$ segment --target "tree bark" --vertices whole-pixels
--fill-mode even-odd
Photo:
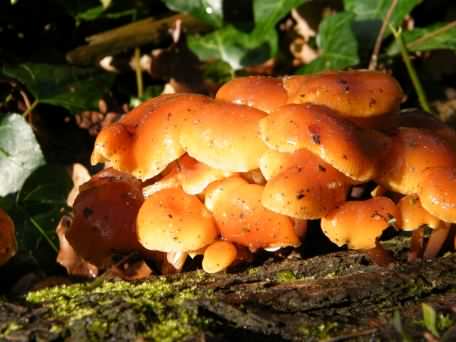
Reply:
[[[456,329],[452,326],[456,321],[456,254],[416,263],[396,263],[386,268],[373,265],[365,254],[356,252],[339,252],[306,259],[290,257],[281,261],[268,262],[260,266],[239,272],[211,275],[198,271],[158,278],[136,283],[104,280],[41,291],[38,295],[29,295],[23,303],[0,302],[0,340],[10,341],[51,340],[63,339],[73,341],[103,340],[134,341],[138,339],[168,341],[192,340],[205,341],[277,341],[286,340],[369,341],[373,339],[386,341],[419,340],[430,334],[429,328],[423,322],[421,303],[429,303],[437,313],[436,325],[443,340],[451,341]]]

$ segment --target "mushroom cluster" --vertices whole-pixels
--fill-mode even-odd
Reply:
[[[146,102],[101,131],[97,138],[91,160],[93,164],[103,163],[108,167],[82,186],[74,204],[74,219],[65,236],[80,256],[99,267],[105,264],[113,252],[137,251],[165,260],[179,270],[188,256],[203,255],[202,266],[206,272],[219,272],[256,250],[274,251],[283,247],[299,247],[305,236],[308,220],[320,219],[322,231],[335,245],[379,252],[378,239],[389,226],[414,232],[413,252],[418,256],[436,256],[451,224],[456,222],[456,132],[428,114],[417,111],[400,112],[403,93],[397,81],[386,73],[367,71],[347,71],[278,78],[254,76],[234,79],[221,87],[214,99],[203,95],[189,94],[162,95]],[[369,198],[349,195],[374,182],[379,186]],[[424,224],[434,229],[425,250],[421,249]]]

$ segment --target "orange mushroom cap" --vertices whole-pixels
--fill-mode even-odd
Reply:
[[[357,123],[363,124],[362,119],[380,117],[398,111],[404,95],[399,83],[391,76],[382,72],[362,70],[350,71],[327,72],[319,74],[302,76],[293,76],[285,77],[283,81],[289,97],[288,103],[310,103],[324,105],[337,111],[342,116],[353,120]],[[367,120],[367,127],[373,127]]]
[[[392,144],[383,163],[378,177],[376,181],[388,189],[404,194],[412,194],[417,192],[422,176],[423,171],[431,167],[456,167],[456,155],[448,142],[426,130],[415,128],[400,128],[392,140]]]
[[[210,245],[205,249],[202,264],[203,270],[208,273],[214,273],[219,272],[227,268],[236,260],[237,254],[237,250],[234,244],[228,241],[216,241]]]
[[[417,229],[424,225],[426,225],[434,229],[439,227],[441,220],[431,214],[423,208],[420,202],[418,195],[414,194],[410,194],[412,195],[407,195],[401,198],[397,205],[400,213],[397,224],[397,226],[403,230],[408,231],[412,231]]]
[[[204,96],[191,94],[176,94],[174,95],[162,96],[153,99],[142,104],[126,115],[118,122],[103,129],[97,137],[91,159],[92,164],[103,162],[109,163],[113,168],[129,173],[142,180],[151,178],[164,170],[169,163],[179,158],[185,152],[179,141],[181,126],[182,122],[195,111],[212,99]]]
[[[388,143],[389,139],[382,139],[379,144],[373,144],[364,138],[368,135],[348,121],[336,116],[332,110],[326,107],[309,104],[299,105],[292,104],[281,107],[260,121],[260,131],[262,140],[272,149],[281,152],[292,152],[302,149],[307,149],[347,176],[355,180],[364,181],[371,179],[376,173],[377,156],[373,154],[373,150],[384,150],[384,145]],[[376,133],[373,137],[377,138],[380,133]]]
[[[137,232],[138,240],[145,249],[166,252],[185,252],[194,251],[204,247],[213,242],[216,238],[218,234],[214,221],[211,215],[197,197],[187,194],[180,188],[171,188],[161,190],[150,195],[145,201],[141,207],[137,216]]]
[[[287,154],[283,153],[280,155],[289,155],[288,160],[281,156],[278,157],[280,163],[281,158],[284,170],[272,177],[265,186],[262,196],[262,204],[272,211],[299,219],[316,219],[326,215],[338,205],[345,201],[348,189],[350,184],[347,178],[341,173],[311,153],[305,150],[300,150],[292,154]],[[274,165],[273,154],[268,154],[270,160],[269,165]],[[280,169],[277,164],[273,167]],[[276,152],[276,155],[281,153]]]
[[[423,208],[436,217],[446,222],[452,223],[456,223],[456,168],[440,167],[431,167],[424,171],[420,182],[418,194]]]
[[[234,176],[214,183],[209,186],[206,192],[205,205],[211,210],[218,227],[224,240],[230,241],[249,248],[251,250],[256,250],[260,248],[269,248],[291,246],[298,246],[300,242],[290,218],[273,212],[265,208],[261,204],[261,198],[263,190],[263,186],[255,184],[249,184],[243,179],[238,176]]]
[[[332,242],[339,246],[347,244],[350,249],[370,249],[375,247],[377,238],[379,238],[384,230],[388,227],[393,219],[397,219],[399,215],[397,207],[391,199],[384,197],[377,197],[362,201],[349,201],[344,203],[339,207],[331,212],[325,217],[321,219],[321,226],[324,233]]]
[[[16,253],[17,247],[15,231],[15,227],[14,223],[8,214],[0,207],[0,266],[6,264]]]
[[[231,172],[245,172],[258,168],[259,158],[266,148],[258,135],[258,122],[267,114],[256,109],[247,106],[216,100],[200,108],[188,119],[183,123],[180,140],[183,147],[191,157],[213,168]]]
[[[250,76],[248,77],[236,78],[224,84],[218,91],[215,98],[219,99],[245,105],[259,109],[267,113],[269,113],[278,107],[287,103],[288,96],[282,84],[282,80],[276,78],[261,76]]]
[[[102,171],[80,187],[80,192],[75,201],[73,207],[74,218],[71,225],[66,232],[66,238],[77,254],[96,266],[103,267],[109,261],[113,252],[129,252],[140,248],[136,236],[135,218],[144,199],[142,194],[141,183],[133,177],[112,169]]]

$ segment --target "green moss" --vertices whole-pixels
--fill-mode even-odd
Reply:
[[[324,340],[329,339],[336,331],[338,327],[338,322],[328,322],[326,323],[322,323],[318,325],[314,326],[303,326],[299,328],[299,332],[303,338],[309,339],[313,339]]]
[[[152,340],[167,341],[177,341],[196,334],[203,328],[208,326],[209,321],[198,317],[198,307],[193,301],[201,296],[209,297],[209,292],[200,293],[196,285],[191,285],[181,280],[172,282],[164,278],[156,278],[155,280],[139,283],[132,283],[121,281],[107,281],[89,284],[80,284],[56,287],[29,293],[26,298],[28,302],[50,308],[49,319],[61,321],[63,325],[56,325],[52,329],[67,329],[76,333],[81,326],[86,329],[84,338],[90,340],[106,339],[117,331],[131,331],[134,336],[143,336]]]
[[[285,271],[280,271],[275,274],[275,280],[280,283],[286,283],[295,281],[298,279],[294,273],[294,272],[287,270],[283,270]]]
[[[2,338],[6,337],[16,331],[20,330],[22,327],[19,323],[15,322],[9,322],[2,332],[0,332],[0,337]]]

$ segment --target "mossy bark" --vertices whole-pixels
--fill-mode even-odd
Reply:
[[[0,302],[0,340],[11,341],[47,340],[94,341],[101,340],[134,341],[140,338],[163,341],[200,340],[276,341],[281,340],[386,340],[419,339],[430,332],[422,318],[421,303],[426,302],[433,306],[437,315],[439,332],[443,340],[454,337],[455,331],[451,326],[456,320],[456,254],[451,254],[429,261],[414,263],[398,263],[386,268],[373,265],[365,254],[356,252],[339,252],[307,259],[291,258],[230,274],[207,275],[200,271],[151,279],[143,282],[103,281],[52,288],[29,294],[23,303]]]

